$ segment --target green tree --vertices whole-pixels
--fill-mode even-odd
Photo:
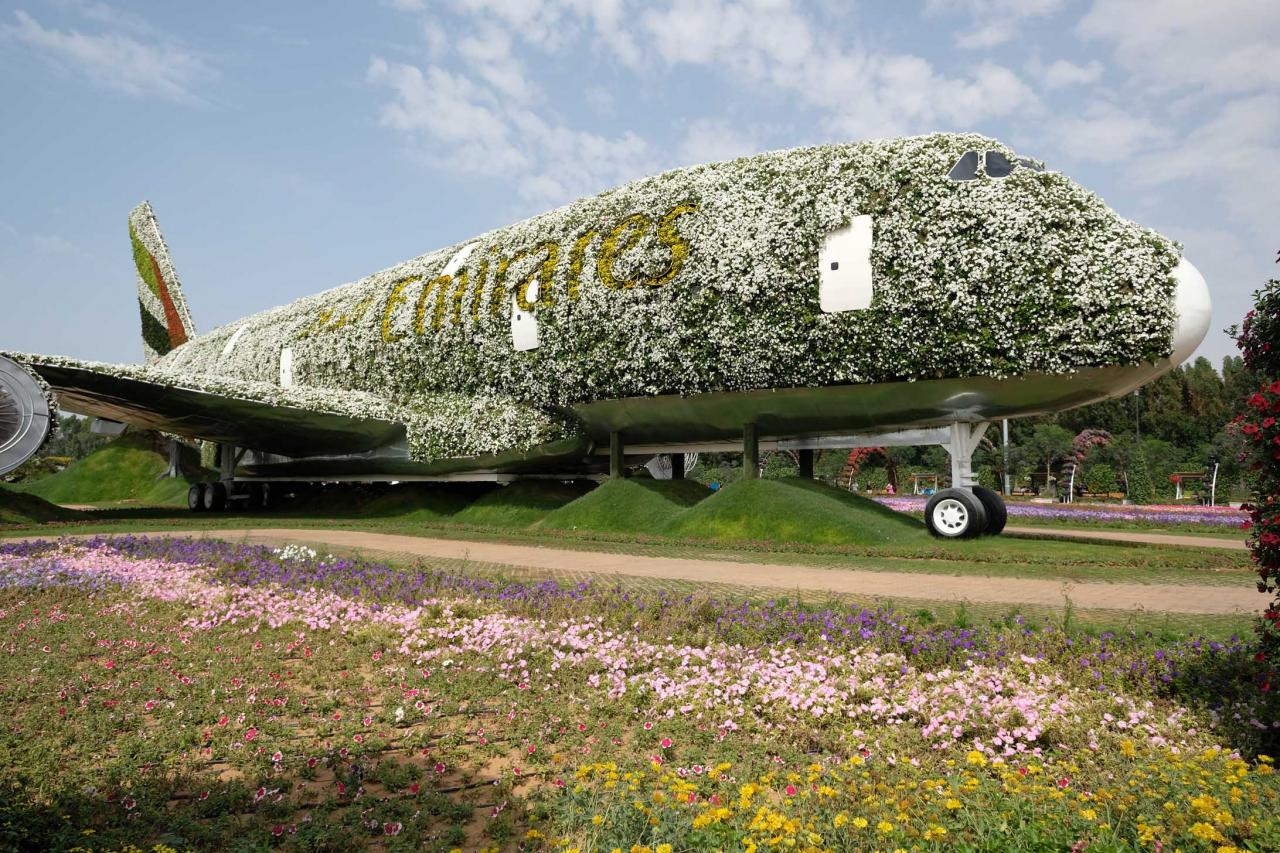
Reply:
[[[1054,464],[1063,460],[1071,453],[1073,434],[1065,428],[1053,423],[1042,423],[1035,426],[1031,434],[1022,445],[1029,458],[1036,461],[1037,466],[1043,466],[1046,478],[1044,494],[1053,495],[1054,491],[1050,484]]]
[[[1115,491],[1118,485],[1114,469],[1109,464],[1095,464],[1084,470],[1083,479],[1085,489],[1091,494],[1105,494]]]
[[[1136,504],[1144,504],[1151,503],[1154,497],[1154,488],[1143,448],[1139,445],[1135,445],[1129,459],[1127,470],[1127,495],[1129,500]]]

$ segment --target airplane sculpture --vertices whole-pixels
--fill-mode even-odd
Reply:
[[[150,205],[144,202],[129,217],[147,364],[113,365],[52,356],[0,353],[0,473],[15,467],[38,450],[59,407],[99,418],[101,428],[127,424],[218,444],[221,480],[191,487],[191,508],[221,509],[230,499],[264,503],[267,483],[623,475],[625,467],[671,453],[668,469],[680,477],[683,452],[741,450],[750,477],[761,449],[794,449],[811,477],[813,449],[939,443],[952,454],[952,486],[933,495],[925,521],[936,536],[963,537],[1000,532],[1006,515],[999,495],[974,483],[971,457],[990,421],[1048,413],[1127,393],[1189,357],[1207,332],[1211,307],[1204,279],[1171,241],[1114,213],[1089,191],[990,138],[969,134],[934,134],[776,152],[677,170],[636,182],[411,260],[345,285],[198,335]]]

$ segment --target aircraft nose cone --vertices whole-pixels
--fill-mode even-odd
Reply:
[[[1172,272],[1177,284],[1174,299],[1176,318],[1172,339],[1172,350],[1170,361],[1175,365],[1181,364],[1190,356],[1204,339],[1211,323],[1212,305],[1206,281],[1200,271],[1184,257]]]

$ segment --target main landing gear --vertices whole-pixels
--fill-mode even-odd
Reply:
[[[270,508],[271,504],[270,484],[255,482],[238,484],[234,483],[215,482],[193,484],[189,487],[187,499],[188,509],[199,512],[209,511],[214,512],[227,509],[264,510]]]
[[[925,523],[930,533],[940,538],[957,539],[999,534],[1007,523],[1007,509],[1000,495],[993,490],[976,484],[972,472],[972,456],[989,424],[983,422],[975,424],[955,423],[951,424],[949,441],[943,445],[951,457],[953,487],[936,492],[925,506]]]

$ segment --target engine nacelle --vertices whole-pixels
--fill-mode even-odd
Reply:
[[[16,469],[34,455],[43,445],[57,424],[57,408],[46,384],[26,367],[0,355],[0,476]]]

